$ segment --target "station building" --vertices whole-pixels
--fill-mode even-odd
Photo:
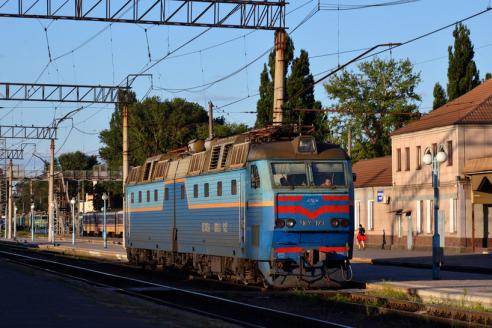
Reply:
[[[441,236],[441,244],[447,252],[458,251],[486,251],[492,248],[492,160],[492,78],[469,92],[396,131],[392,135],[392,155],[358,162],[352,167],[357,176],[354,206],[356,224],[361,223],[366,229],[368,236],[368,245],[375,247],[417,249],[431,249],[434,230],[433,208],[434,196],[432,184],[432,165],[425,165],[422,160],[427,148],[435,154],[441,148],[447,153],[447,160],[440,165],[439,212],[439,232]]]

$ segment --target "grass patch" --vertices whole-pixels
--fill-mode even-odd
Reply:
[[[387,284],[383,284],[381,289],[375,289],[368,292],[365,294],[384,298],[393,299],[397,300],[408,301],[412,302],[421,303],[420,299],[416,296],[410,295],[406,292],[399,289],[394,288]]]

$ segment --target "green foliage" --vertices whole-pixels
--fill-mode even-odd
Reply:
[[[434,98],[433,105],[433,110],[442,106],[446,104],[447,102],[447,98],[446,93],[442,86],[438,83],[436,83],[434,87],[433,94]]]
[[[408,122],[419,115],[416,103],[422,99],[414,91],[420,80],[420,73],[414,73],[412,63],[408,60],[384,60],[376,58],[371,61],[358,64],[358,72],[343,71],[331,77],[325,85],[325,89],[331,98],[337,100],[336,107],[352,114],[338,113],[331,114],[327,123],[327,127],[330,131],[330,141],[346,146],[348,128],[351,127],[353,143],[352,154],[353,160],[357,160],[387,155],[391,153],[391,147],[390,134],[395,130],[403,126]],[[410,115],[400,115],[404,113]]]
[[[91,170],[93,166],[98,164],[97,156],[93,155],[87,155],[79,151],[74,151],[76,152],[65,153],[59,156],[56,161],[60,167],[64,170]]]
[[[299,123],[302,125],[314,125],[318,127],[322,124],[325,115],[316,112],[294,111],[294,109],[321,109],[321,103],[315,101],[314,92],[314,78],[310,71],[309,56],[306,50],[301,49],[300,55],[292,63],[291,73],[288,78],[286,88],[287,90],[288,100],[284,107],[286,113],[288,113],[286,121],[290,123]]]
[[[492,78],[492,73],[489,72],[485,74],[484,81],[488,80],[488,79]]]
[[[475,87],[480,84],[479,73],[473,59],[474,57],[474,48],[471,42],[469,29],[463,24],[459,22],[456,26],[453,32],[454,42],[454,47],[449,46],[448,51],[449,55],[448,78],[448,83],[447,90],[449,101],[453,100],[466,93]]]

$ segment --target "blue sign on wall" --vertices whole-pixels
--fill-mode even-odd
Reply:
[[[377,202],[383,202],[384,192],[382,191],[378,191],[377,194]]]

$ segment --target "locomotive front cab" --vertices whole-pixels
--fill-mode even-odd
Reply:
[[[269,277],[273,286],[281,287],[298,286],[301,281],[310,286],[316,285],[323,286],[327,278],[350,280],[351,273],[349,261],[352,257],[354,228],[353,211],[353,185],[350,159],[346,155],[337,145],[315,144],[313,138],[301,138],[293,142],[298,141],[297,152],[289,157],[272,153],[271,157],[263,168],[268,171],[273,201],[272,214],[267,220],[271,220],[271,231],[270,264]]]

